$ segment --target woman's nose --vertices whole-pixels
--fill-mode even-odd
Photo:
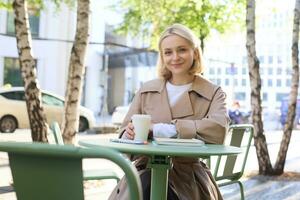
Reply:
[[[176,52],[174,52],[172,58],[174,60],[180,59],[179,58],[179,54]]]

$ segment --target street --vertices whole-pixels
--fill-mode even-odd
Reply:
[[[256,199],[258,194],[263,199],[267,199],[273,194],[274,190],[280,189],[284,183],[285,188],[289,188],[289,199],[299,199],[300,195],[296,191],[300,189],[299,179],[295,182],[286,182],[286,180],[280,182],[276,181],[271,185],[266,184],[265,178],[261,179],[259,178],[253,179],[249,179],[249,177],[243,177],[243,183],[245,187],[245,191],[246,199]],[[7,155],[4,153],[0,153],[0,200],[15,200],[16,198],[13,192],[11,192],[12,188],[9,185],[12,179],[8,165]],[[106,199],[116,184],[113,180],[109,180],[105,181],[90,181],[85,183],[85,191],[86,199],[90,200],[97,199]],[[285,172],[296,172],[300,173],[300,158],[298,145],[300,142],[300,131],[298,130],[293,132],[287,155],[285,167]],[[275,163],[282,135],[282,131],[266,131],[266,138],[268,143],[269,153],[273,164]],[[114,164],[108,161],[100,159],[90,159],[84,160],[83,167],[85,169],[99,169],[114,168],[122,176],[122,171]],[[15,133],[9,134],[0,133],[0,141],[31,141],[30,130],[18,130]],[[245,170],[246,175],[258,170],[258,167],[255,149],[253,145],[250,149],[249,155]],[[225,199],[239,199],[237,187],[233,186],[228,186],[220,188]],[[81,133],[76,136],[76,140],[87,139],[110,138],[114,138],[118,136],[115,134],[95,134]],[[266,193],[262,188],[266,187],[265,189],[273,188],[274,189]],[[54,142],[52,135],[48,136],[50,143]],[[299,196],[291,198],[290,193],[294,193]],[[283,197],[277,199],[285,199],[285,197],[280,196]],[[260,188],[258,192],[255,188]],[[254,187],[256,186],[260,186],[262,187]],[[260,194],[259,191],[263,194]]]

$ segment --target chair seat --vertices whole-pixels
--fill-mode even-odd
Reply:
[[[83,172],[84,176],[84,180],[91,180],[108,179],[113,179],[117,180],[117,183],[120,179],[120,178],[117,173],[116,173],[113,171],[106,169],[101,170],[97,169],[93,170],[86,170]]]

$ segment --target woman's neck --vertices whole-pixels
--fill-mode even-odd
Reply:
[[[176,76],[176,75],[174,76],[173,74],[169,81],[171,84],[176,85],[184,85],[190,83],[194,80],[194,75],[193,75],[188,74],[184,76],[180,75]]]

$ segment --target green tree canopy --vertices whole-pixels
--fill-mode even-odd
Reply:
[[[245,18],[245,0],[162,0],[121,0],[114,8],[118,11],[124,12],[124,17],[122,23],[117,27],[116,31],[120,34],[125,34],[130,33],[134,35],[150,36],[151,40],[151,48],[156,48],[157,40],[161,32],[168,26],[175,23],[181,23],[191,28],[197,35],[201,41],[202,49],[204,48],[204,40],[210,33],[212,29],[222,33],[229,29],[235,24],[239,24],[241,25]]]

